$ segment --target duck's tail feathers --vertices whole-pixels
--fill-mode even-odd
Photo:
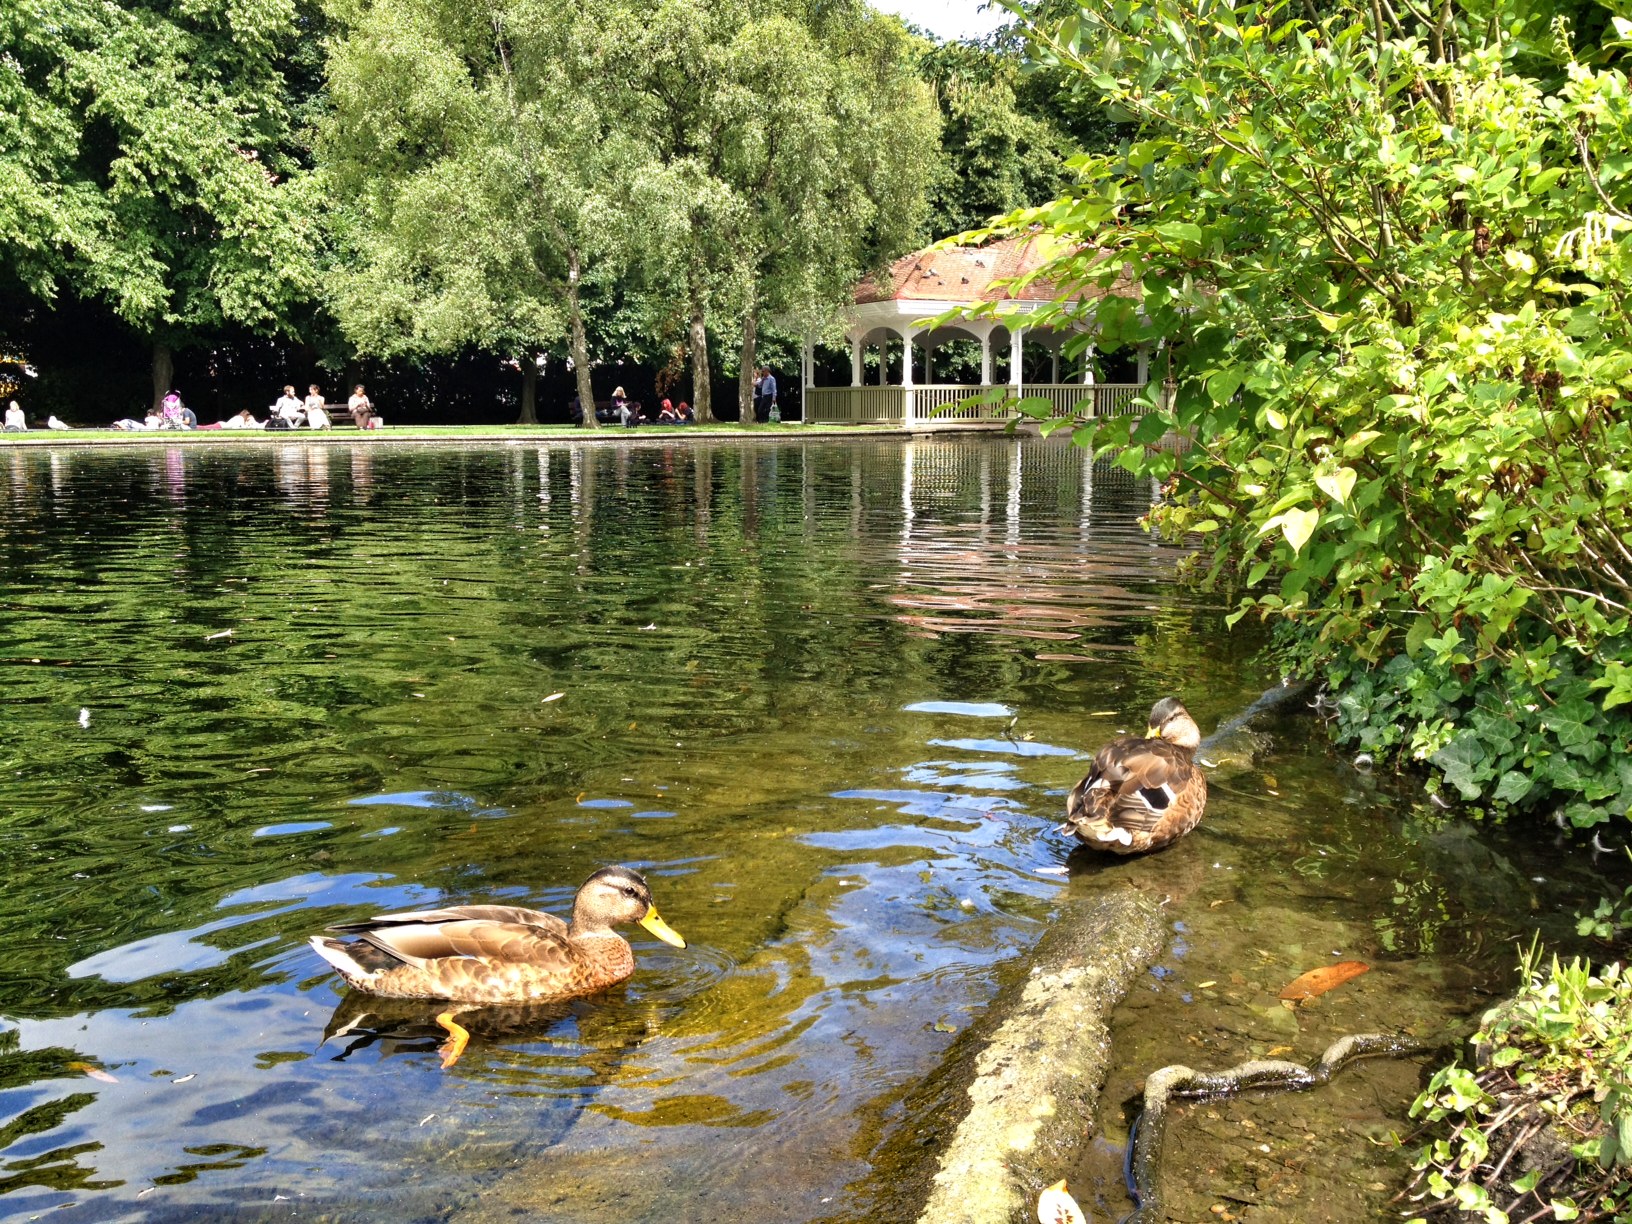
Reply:
[[[348,982],[359,985],[366,984],[374,975],[375,971],[362,964],[352,953],[351,946],[342,941],[313,935],[309,940],[310,945],[322,957]]]

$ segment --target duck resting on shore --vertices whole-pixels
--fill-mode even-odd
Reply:
[[[1085,844],[1123,856],[1161,849],[1193,829],[1202,817],[1206,801],[1206,780],[1194,757],[1202,738],[1197,724],[1176,697],[1166,697],[1151,709],[1146,737],[1126,736],[1110,742],[1097,753],[1090,771],[1069,794],[1065,821],[1057,831],[1071,833]]]

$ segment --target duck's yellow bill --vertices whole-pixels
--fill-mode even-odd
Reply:
[[[1161,732],[1160,728],[1153,726],[1147,727],[1146,738],[1156,739],[1161,738]]]
[[[655,906],[651,906],[639,924],[660,940],[678,948],[686,948],[686,941],[665,923],[659,914]]]

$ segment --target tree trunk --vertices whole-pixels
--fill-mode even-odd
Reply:
[[[757,353],[757,300],[755,283],[750,280],[747,290],[746,304],[743,318],[738,389],[739,419],[744,425],[757,423],[754,400]]]
[[[690,349],[694,413],[698,423],[714,423],[711,400],[711,377],[708,358],[705,314],[700,274],[694,260],[689,283],[691,310],[688,333]]]
[[[517,425],[538,425],[536,411],[536,393],[538,378],[538,363],[536,355],[529,351],[524,357],[522,365],[523,381],[520,410]]]
[[[587,337],[580,306],[579,293],[581,266],[579,254],[575,247],[569,246],[566,251],[568,262],[568,297],[570,328],[569,347],[575,371],[576,387],[582,414],[581,425],[591,429],[598,428],[587,347]]]
[[[164,397],[172,391],[173,375],[173,354],[169,346],[155,339],[152,351],[152,386],[153,390],[152,405],[153,411],[157,412],[161,410]]]

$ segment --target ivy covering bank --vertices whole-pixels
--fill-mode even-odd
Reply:
[[[1143,420],[1051,420],[1045,425],[1169,483],[1159,525],[1214,541],[1210,579],[1242,587],[1235,615],[1273,618],[1287,659],[1333,683],[1339,735],[1368,750],[1431,762],[1462,800],[1523,806],[1583,827],[1626,816],[1632,801],[1632,645],[1629,640],[1632,355],[1627,273],[1632,264],[1632,113],[1625,52],[1632,23],[1588,5],[1532,6],[1520,0],[1344,1],[1319,6],[1210,0],[1095,0],[1036,27],[1034,54],[1122,111],[1139,134],[1113,154],[1077,159],[1082,185],[1048,206],[1009,215],[1005,227],[1041,226],[1085,246],[1038,276],[1070,292],[1132,273],[1143,297],[1053,308],[1094,314],[1099,346],[1162,339],[1170,391]],[[1171,430],[1193,440],[1186,454],[1147,448]]]

